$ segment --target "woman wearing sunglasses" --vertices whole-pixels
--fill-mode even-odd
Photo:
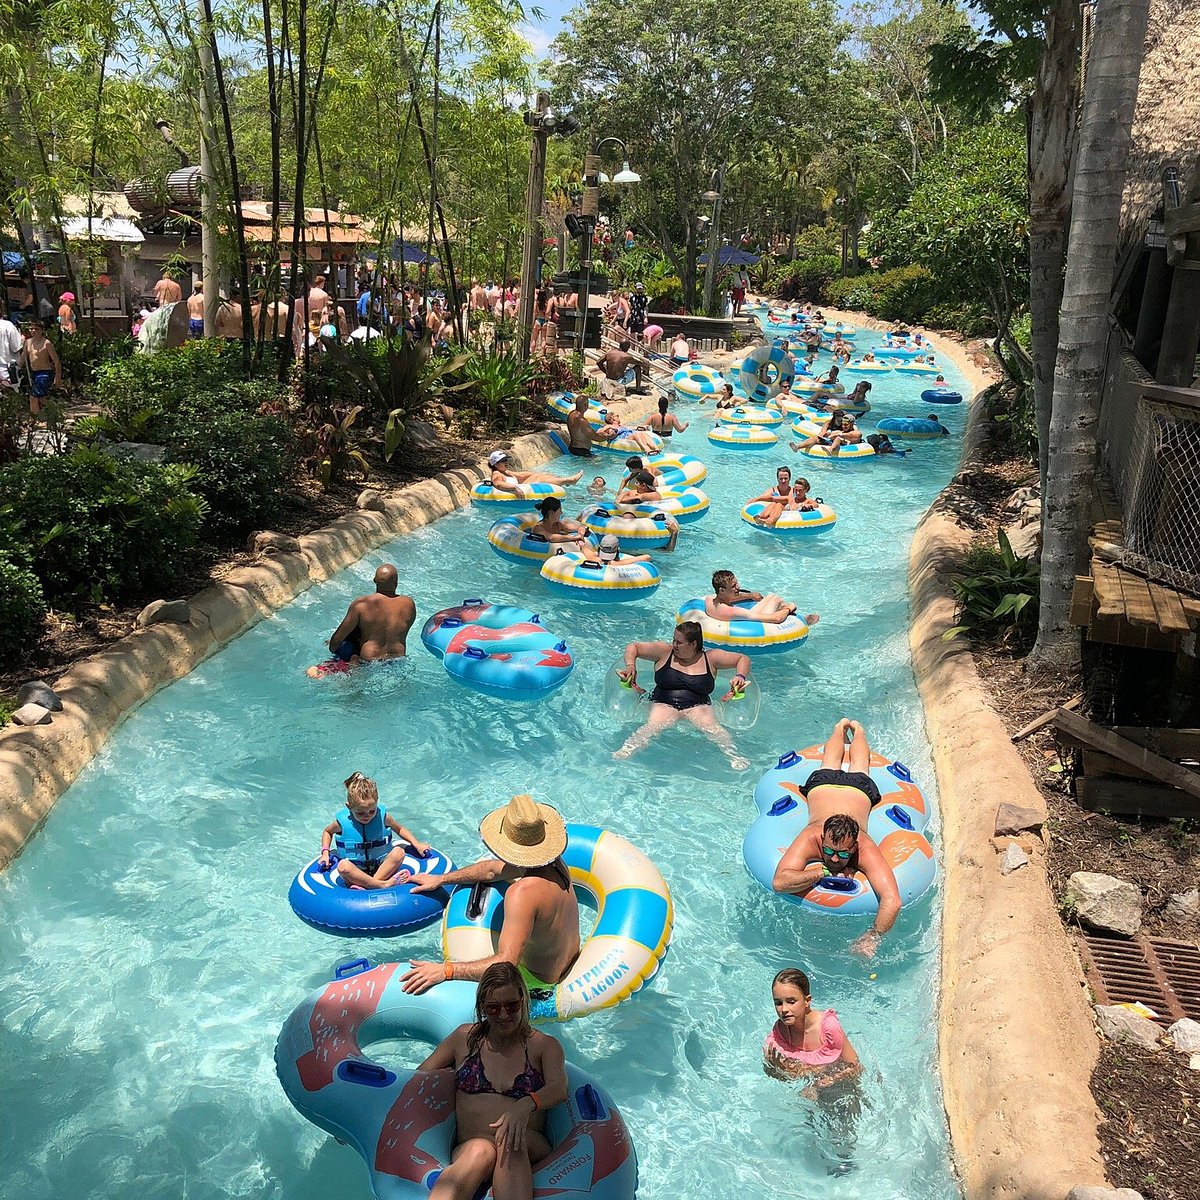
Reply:
[[[430,1200],[469,1200],[490,1183],[495,1196],[504,1200],[532,1200],[534,1169],[552,1150],[543,1133],[546,1111],[567,1099],[567,1086],[563,1048],[557,1039],[532,1028],[529,1021],[529,993],[517,967],[502,960],[487,969],[479,982],[476,999],[476,1022],[458,1027],[419,1067],[424,1071],[455,1069],[457,1138],[451,1164],[441,1173],[430,1192]]]
[[[882,936],[892,928],[902,905],[894,872],[866,830],[871,809],[882,801],[880,791],[870,776],[871,754],[865,731],[859,723],[843,717],[835,726],[824,747],[821,765],[808,779],[803,789],[808,807],[808,824],[781,857],[773,877],[774,891],[802,896],[828,876],[839,875],[850,877],[861,871],[876,894],[879,907],[871,928],[854,943],[851,950],[867,957],[874,953]]]

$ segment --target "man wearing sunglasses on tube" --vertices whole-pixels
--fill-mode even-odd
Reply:
[[[870,774],[870,750],[862,725],[845,717],[836,724],[824,748],[821,767],[810,776],[803,790],[808,804],[809,823],[782,856],[773,876],[774,891],[802,896],[828,876],[852,876],[861,871],[878,897],[878,910],[871,929],[854,942],[852,951],[867,957],[873,955],[883,935],[892,928],[902,905],[895,875],[866,829],[871,810],[882,798]]]

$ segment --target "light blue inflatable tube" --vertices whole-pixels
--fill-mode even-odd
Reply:
[[[883,799],[872,808],[866,830],[894,871],[902,903],[908,906],[924,894],[934,882],[936,871],[933,849],[924,833],[930,821],[929,805],[904,765],[873,754],[870,773]],[[760,778],[753,795],[759,814],[744,837],[743,860],[748,872],[764,889],[775,895],[771,882],[782,855],[808,824],[808,804],[800,789],[821,765],[822,746],[786,754]],[[878,908],[877,897],[861,872],[852,877],[829,877],[801,897],[779,893],[780,898],[824,914],[852,916],[874,914]]]
[[[304,1117],[360,1153],[367,1167],[373,1196],[380,1200],[425,1200],[441,1171],[449,1164],[455,1137],[455,1085],[452,1071],[422,1072],[408,1068],[393,1070],[372,1061],[363,1051],[371,1042],[402,1037],[437,1045],[460,1024],[474,1020],[475,983],[446,982],[417,997],[404,993],[399,982],[407,967],[397,964],[372,965],[361,960],[341,968],[333,981],[308,997],[288,1016],[275,1046],[275,1067],[286,1096]],[[637,1157],[623,1119],[607,1093],[584,1070],[567,1063],[568,1099],[547,1113],[544,1132],[554,1151],[534,1175],[534,1200],[633,1200],[637,1186]],[[413,1061],[423,1061],[427,1048],[414,1046]],[[327,1190],[336,1195],[346,1190],[335,1181]]]

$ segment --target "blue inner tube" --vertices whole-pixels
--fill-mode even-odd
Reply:
[[[963,397],[961,393],[948,388],[932,388],[921,391],[921,401],[934,404],[957,404],[962,403]]]
[[[316,858],[298,870],[289,889],[288,900],[294,912],[306,924],[332,934],[345,937],[394,936],[423,928],[440,919],[450,895],[444,888],[432,893],[415,894],[407,882],[385,889],[357,890],[348,886],[334,866],[327,872],[320,871]],[[413,873],[443,874],[455,868],[449,857],[432,848],[427,858],[420,858],[411,852],[405,855],[402,868]],[[336,855],[330,861],[336,865]]]

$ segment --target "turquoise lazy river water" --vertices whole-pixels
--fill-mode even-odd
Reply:
[[[479,856],[478,819],[518,790],[627,836],[657,861],[673,891],[677,914],[673,948],[652,985],[614,1010],[557,1027],[571,1057],[600,1078],[622,1109],[640,1154],[642,1199],[780,1197],[948,1200],[955,1196],[936,1069],[937,892],[906,912],[869,965],[844,951],[863,923],[807,914],[760,891],[739,861],[756,779],[784,750],[820,741],[840,715],[860,716],[877,748],[906,762],[929,795],[933,776],[907,649],[906,549],[918,518],[955,469],[966,406],[940,410],[955,435],[901,458],[831,464],[783,453],[718,450],[704,440],[711,422],[696,403],[675,406],[693,426],[673,444],[706,460],[712,512],[683,533],[677,554],[659,556],[665,583],[647,602],[592,606],[553,596],[534,570],[500,560],[484,540],[494,513],[467,509],[394,542],[264,622],[137,711],[58,804],[41,832],[0,880],[0,1197],[24,1200],[368,1197],[363,1161],[299,1117],[275,1081],[271,1050],[285,1015],[345,957],[361,950],[377,961],[437,954],[437,926],[399,941],[344,942],[303,926],[287,907],[287,885],[342,801],[341,780],[356,768],[378,779],[385,804],[408,826],[464,863]],[[601,683],[627,638],[668,637],[677,605],[706,591],[712,569],[729,565],[747,587],[780,591],[823,618],[801,650],[754,662],[765,702],[757,726],[736,736],[753,769],[739,773],[690,726],[672,730],[627,764],[610,758],[625,736],[600,710]],[[303,676],[352,597],[363,592],[378,561],[394,561],[423,618],[470,595],[526,605],[568,641],[579,665],[566,687],[541,704],[508,707],[455,685],[413,634],[408,663],[317,683]],[[769,979],[786,964],[808,970],[818,1006],[836,1008],[865,1065],[859,1118],[820,1113],[791,1087],[764,1077],[758,1048],[773,1019]],[[781,540],[742,523],[739,506],[770,483],[777,462],[789,461],[840,514],[833,533],[811,541]],[[875,414],[922,415],[921,380],[893,374],[874,381]],[[392,1043],[377,1050],[383,1062],[419,1061],[424,1048]],[[615,482],[623,459],[607,454],[586,466]],[[583,507],[583,486],[573,489],[568,511]]]

